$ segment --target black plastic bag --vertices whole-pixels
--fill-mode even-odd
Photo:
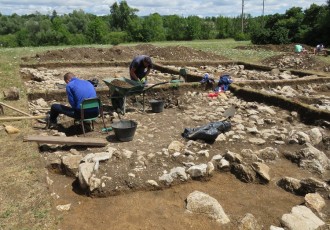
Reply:
[[[99,80],[96,78],[92,78],[94,79],[87,80],[95,87],[97,87],[99,83]]]
[[[231,127],[231,123],[226,121],[219,121],[217,122],[212,122],[204,126],[199,127],[195,128],[185,128],[184,132],[182,134],[183,137],[191,140],[195,140],[200,139],[209,142],[213,142],[221,132],[222,133],[229,131]]]

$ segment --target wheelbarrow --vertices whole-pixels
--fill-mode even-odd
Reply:
[[[109,97],[110,99],[115,98],[124,98],[123,113],[124,115],[126,112],[126,97],[134,95],[138,95],[142,93],[143,95],[143,111],[145,111],[145,92],[159,85],[166,84],[172,82],[163,82],[154,84],[150,86],[148,86],[142,83],[122,77],[120,78],[112,78],[104,79],[105,84],[109,87]]]

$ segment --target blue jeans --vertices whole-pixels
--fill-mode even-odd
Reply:
[[[63,114],[69,117],[76,119],[80,119],[80,110],[76,110],[70,107],[60,104],[54,104],[51,106],[50,115],[50,122],[56,124],[57,122],[57,118],[59,114]],[[96,108],[91,109],[85,110],[84,117],[87,118],[94,117],[98,116],[99,112],[97,108]]]

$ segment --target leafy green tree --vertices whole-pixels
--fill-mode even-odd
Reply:
[[[323,18],[320,22],[320,26],[319,28],[320,34],[317,40],[317,42],[321,42],[325,44],[326,46],[330,46],[330,10],[330,0],[328,0],[325,9],[326,10],[325,14]]]
[[[177,41],[184,40],[185,36],[186,21],[184,18],[180,17],[177,15],[171,15],[167,16],[163,16],[163,23],[165,31],[166,36],[166,40],[175,40]]]
[[[29,35],[29,33],[28,29],[23,27],[24,28],[20,28],[22,29],[16,33],[16,41],[18,45],[18,46],[22,47],[31,46],[33,45]]]
[[[289,30],[283,27],[280,27],[276,29],[271,31],[270,36],[270,43],[273,44],[287,44],[291,42],[289,38]]]
[[[135,41],[139,42],[144,41],[143,30],[143,19],[139,17],[135,17],[131,19],[130,18],[126,32],[127,30],[128,41]]]
[[[240,17],[236,17],[232,18],[219,16],[216,20],[215,25],[218,32],[218,38],[225,38],[234,37],[236,34],[241,32],[241,19]]]
[[[214,22],[210,21],[208,21],[204,20],[203,22],[202,20],[201,26],[203,29],[201,33],[200,39],[204,39],[206,40],[211,38],[215,38],[216,37],[212,36],[212,32],[214,31],[215,26]]]
[[[189,16],[187,19],[187,26],[185,32],[185,39],[190,40],[200,39],[201,37],[202,30],[202,26],[201,19],[197,16]]]
[[[148,42],[153,41],[161,41],[165,40],[165,30],[164,30],[162,17],[157,13],[150,15],[143,20],[143,29],[142,34],[144,38],[144,41]]]
[[[111,12],[110,19],[110,23],[111,27],[112,27],[119,30],[127,30],[129,22],[136,16],[135,13],[139,11],[138,10],[133,8],[130,8],[127,3],[126,1],[121,1],[119,5],[118,5],[116,1],[110,8],[110,14]]]
[[[87,25],[95,16],[90,14],[86,14],[83,10],[74,10],[71,14],[65,15],[62,17],[63,25],[64,23],[67,27],[68,31],[72,34],[82,33],[82,34],[86,33],[87,29]]]
[[[229,21],[230,19],[226,17],[220,16],[216,18],[215,22],[215,26],[218,33],[217,38],[221,38],[220,39],[224,38],[228,38],[229,36],[229,29],[230,23]]]
[[[99,18],[95,18],[95,19],[88,23],[87,27],[87,31],[86,33],[88,41],[91,43],[101,44],[105,42],[106,40],[106,36],[108,28],[105,22],[103,21]]]
[[[267,28],[259,28],[257,29],[251,33],[251,42],[254,44],[267,44],[271,43],[271,30]]]
[[[15,33],[19,31],[22,26],[22,18],[16,14],[11,15],[13,16],[7,16],[1,15],[0,18],[0,35],[14,34]]]
[[[304,15],[301,7],[293,7],[286,11],[286,12],[283,19],[279,20],[276,24],[276,29],[278,29],[280,27],[285,28],[289,31],[288,36],[290,40],[294,42],[298,42],[299,40],[298,32],[304,18]]]

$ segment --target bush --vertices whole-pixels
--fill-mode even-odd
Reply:
[[[250,40],[250,36],[249,34],[241,33],[237,33],[234,37],[235,41],[246,41]]]
[[[270,39],[272,44],[288,44],[290,43],[290,39],[288,38],[289,30],[285,28],[281,27],[278,28],[274,30],[270,33],[271,37]]]
[[[87,42],[87,41],[86,37],[82,34],[70,34],[68,38],[68,43],[71,45],[79,45],[86,44]]]
[[[107,42],[113,45],[118,45],[118,44],[127,42],[127,33],[125,32],[110,32],[109,34],[108,32],[107,38]]]
[[[0,48],[3,47],[17,47],[18,45],[16,38],[16,36],[12,34],[7,34],[9,35],[4,35],[0,36]]]
[[[269,44],[270,42],[270,30],[268,29],[258,29],[260,30],[255,30],[251,35],[251,42],[254,44]]]
[[[278,27],[278,28],[274,30],[266,29],[260,29],[253,32],[251,36],[251,42],[254,44],[286,44],[290,43],[290,39],[288,37],[289,30],[285,28],[281,27]]]

